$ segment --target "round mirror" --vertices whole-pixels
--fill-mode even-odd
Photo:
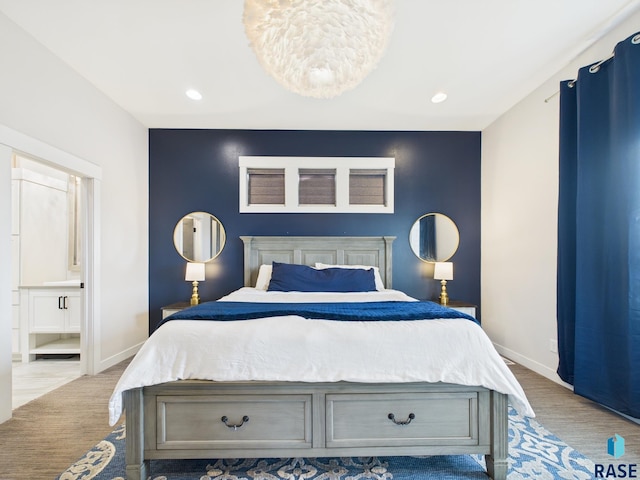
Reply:
[[[226,240],[226,236],[224,228],[221,222],[214,216],[205,212],[193,212],[184,216],[177,224],[174,230],[173,238],[175,247],[178,253],[186,260],[192,262],[207,262],[217,257],[221,252],[224,246]]]
[[[457,226],[450,218],[443,214],[437,213],[428,213],[417,219],[410,230],[409,241],[412,250],[415,255],[422,260],[428,262],[444,262],[451,258],[455,253],[459,244],[459,232]]]

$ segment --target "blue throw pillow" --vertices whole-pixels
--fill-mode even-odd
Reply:
[[[376,291],[375,279],[373,269],[354,269],[328,268],[318,270],[305,265],[288,264],[273,262],[271,279],[267,291],[329,292],[361,292]]]

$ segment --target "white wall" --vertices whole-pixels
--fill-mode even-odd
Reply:
[[[0,13],[0,124],[54,148],[99,166],[102,172],[100,181],[96,183],[96,191],[100,196],[98,217],[101,223],[96,240],[100,255],[97,283],[100,287],[99,310],[96,324],[101,342],[96,347],[98,371],[108,367],[133,353],[137,346],[147,338],[148,324],[148,130],[7,18]],[[0,339],[10,335],[10,315],[4,315],[6,293],[10,287],[9,278],[0,277]],[[0,350],[0,391],[5,392],[4,372],[10,367],[10,349],[6,352],[6,341],[1,341]],[[0,265],[8,265],[11,260],[9,247],[0,249]],[[0,202],[0,221],[10,217],[7,202]],[[0,397],[0,421],[7,407],[6,400]],[[4,174],[9,165],[2,164],[0,168]],[[0,234],[6,228],[2,224]]]
[[[558,357],[550,348],[550,341],[557,340],[556,325],[556,283],[559,98],[556,94],[545,104],[545,100],[559,90],[559,81],[576,78],[578,68],[610,56],[617,42],[640,30],[640,13],[636,13],[582,53],[572,62],[482,132],[482,237],[481,241],[482,283],[482,314],[483,326],[501,353],[549,378],[562,383],[556,373]]]
[[[11,299],[11,281],[12,273],[10,268],[0,268],[0,423],[11,417],[12,368],[11,335],[12,322]],[[5,163],[8,168],[0,168],[0,262],[3,266],[8,264],[4,261],[11,258],[11,212],[10,208],[11,198],[11,171],[10,167],[11,151],[8,147],[0,144],[0,166]]]

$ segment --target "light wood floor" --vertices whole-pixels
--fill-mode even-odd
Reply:
[[[15,410],[12,419],[0,425],[0,480],[25,480],[54,478],[85,453],[88,449],[106,436],[113,429],[108,426],[107,403],[114,385],[128,362],[124,362],[93,377],[81,377]],[[590,401],[575,395],[564,387],[554,383],[519,365],[512,365],[512,369],[523,387],[537,415],[537,421],[577,450],[597,463],[640,463],[640,426]],[[615,433],[622,435],[626,441],[626,454],[618,462],[606,454],[607,439]]]
[[[510,366],[521,384],[536,414],[536,420],[561,439],[596,463],[640,463],[640,425],[617,414],[598,404],[577,395],[563,386],[555,383],[519,365]],[[617,461],[607,454],[607,440],[616,433],[625,438],[625,455]]]

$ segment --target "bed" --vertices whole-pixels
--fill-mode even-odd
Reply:
[[[126,465],[128,480],[148,478],[150,460],[167,459],[485,454],[488,475],[495,479],[506,479],[508,447],[508,402],[524,415],[534,415],[523,391],[478,324],[469,318],[443,318],[458,315],[444,308],[433,320],[421,320],[422,307],[432,308],[392,288],[392,245],[394,237],[267,237],[244,236],[244,287],[212,304],[185,310],[187,317],[170,320],[155,331],[123,373],[109,402],[111,425],[126,411]],[[375,287],[361,292],[314,292],[264,291],[291,272],[306,268],[310,266],[340,275],[358,282],[364,272],[374,272]],[[393,303],[414,310],[388,322],[369,318]],[[314,307],[324,310],[326,305],[356,309],[354,319],[320,317]],[[234,305],[240,308],[228,322],[216,315]],[[213,307],[214,321],[203,321],[198,317],[210,315]],[[262,307],[277,311],[263,318]]]

